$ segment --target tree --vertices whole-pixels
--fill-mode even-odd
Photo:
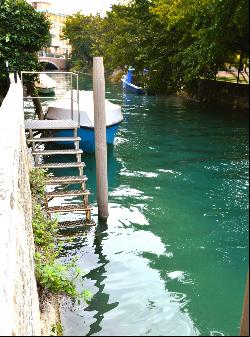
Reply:
[[[154,11],[164,23],[167,28],[168,32],[174,31],[181,32],[181,38],[178,44],[180,48],[171,60],[174,64],[179,65],[183,78],[184,83],[192,82],[195,79],[202,78],[214,78],[219,68],[224,66],[225,62],[232,62],[235,58],[235,54],[242,54],[246,57],[249,57],[249,14],[248,10],[249,4],[248,0],[198,0],[155,0],[155,6]]]
[[[131,0],[119,5],[113,5],[111,10],[103,19],[96,17],[84,17],[80,13],[66,23],[65,35],[72,42],[75,58],[87,59],[95,55],[104,55],[106,69],[111,70],[117,67],[125,68],[129,66],[135,67],[138,77],[142,73],[144,68],[149,69],[149,76],[139,78],[152,93],[177,91],[185,86],[192,86],[197,79],[214,79],[217,72],[226,63],[231,63],[235,62],[240,65],[243,59],[249,59],[249,23],[248,10],[249,4],[248,0]],[[236,59],[240,54],[240,60]]]
[[[39,69],[37,52],[50,43],[50,23],[44,14],[37,12],[24,0],[1,0],[0,3],[0,82],[2,85],[6,84],[6,77],[5,62],[9,61],[10,72],[15,70],[19,72],[23,70],[30,71],[34,71]]]
[[[85,16],[80,12],[68,17],[66,21],[62,36],[63,38],[68,40],[72,46],[72,62],[75,67],[79,70],[88,68],[92,66],[92,60],[96,50],[97,50],[97,43],[100,27],[101,27],[102,19],[98,13],[96,16],[92,15]]]

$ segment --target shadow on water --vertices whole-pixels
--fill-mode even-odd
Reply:
[[[104,290],[105,286],[106,272],[106,265],[110,262],[107,257],[103,251],[103,242],[108,236],[108,227],[107,222],[99,222],[96,230],[95,237],[93,245],[95,255],[98,256],[98,261],[99,267],[89,272],[87,277],[94,282],[95,287],[98,289],[86,310],[91,312],[95,311],[96,313],[94,316],[95,322],[90,325],[90,329],[87,335],[92,335],[102,330],[101,324],[105,314],[114,309],[119,305],[119,302],[114,303],[110,303],[110,296]]]

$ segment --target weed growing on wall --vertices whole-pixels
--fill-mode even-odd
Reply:
[[[62,245],[57,244],[58,224],[57,220],[48,218],[48,217],[44,208],[41,204],[34,203],[33,208],[33,221],[32,221],[34,236],[34,240],[36,248],[35,259],[35,270],[37,282],[41,290],[45,290],[53,293],[66,295],[74,299],[83,300],[87,303],[91,297],[90,293],[86,290],[79,292],[77,289],[75,284],[76,280],[83,280],[84,274],[81,269],[77,267],[77,258],[72,259],[68,264],[61,264],[59,261],[60,253],[62,249]],[[33,169],[30,174],[30,177],[32,196],[37,199],[40,197],[44,196],[45,188],[45,181],[47,174],[44,170]]]
[[[45,193],[45,180],[48,175],[47,170],[33,168],[30,172],[30,185],[31,189],[32,197],[36,199],[39,197],[43,198]]]
[[[63,327],[61,323],[55,323],[57,324],[53,324],[51,328],[51,335],[56,336],[63,336]]]

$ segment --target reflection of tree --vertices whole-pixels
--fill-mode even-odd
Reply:
[[[84,310],[89,311],[96,311],[96,314],[94,316],[97,320],[90,326],[90,330],[88,334],[90,336],[102,330],[101,324],[104,317],[104,314],[112,310],[118,306],[118,303],[109,304],[109,295],[103,292],[105,286],[104,282],[106,278],[106,271],[105,267],[109,262],[106,255],[103,254],[103,247],[102,243],[103,239],[108,238],[107,225],[99,222],[94,241],[95,253],[99,258],[98,262],[100,266],[96,268],[88,273],[87,278],[95,281],[95,285],[98,289],[97,293],[94,296],[89,306]]]

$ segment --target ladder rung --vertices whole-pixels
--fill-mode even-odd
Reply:
[[[47,192],[46,195],[47,198],[64,197],[67,196],[81,196],[90,195],[90,192],[87,190],[82,191],[78,190],[71,190],[69,191],[61,191]]]
[[[74,184],[83,183],[87,181],[89,179],[85,176],[63,176],[61,177],[55,177],[45,180],[45,184],[51,185],[60,184]]]
[[[92,210],[92,206],[90,205],[69,205],[65,206],[56,206],[47,208],[47,211],[50,213],[63,213],[76,212],[80,212],[91,211]]]
[[[68,229],[66,228],[72,229],[76,229],[80,227],[87,226],[94,226],[96,225],[94,221],[78,220],[74,221],[69,221],[59,222],[59,228],[63,228]]]
[[[32,153],[34,156],[39,155],[66,155],[83,154],[83,151],[79,149],[75,150],[76,149],[70,149],[68,150],[52,150],[36,151],[32,151]]]
[[[28,138],[27,141],[32,143],[32,142],[36,143],[56,142],[77,142],[81,141],[81,138],[79,137],[53,137],[49,138],[49,137],[47,138],[31,138],[33,139]]]
[[[74,162],[72,163],[55,163],[39,164],[34,167],[36,168],[40,168],[44,169],[53,168],[84,168],[86,166],[85,163],[81,162],[80,163]]]

